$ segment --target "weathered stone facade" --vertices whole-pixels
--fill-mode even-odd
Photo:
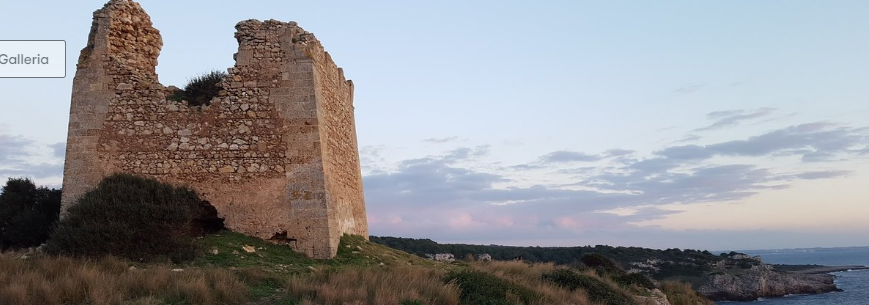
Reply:
[[[85,192],[98,184],[102,177],[117,172],[129,172],[191,187],[217,208],[229,228],[247,234],[287,243],[295,249],[315,258],[329,258],[335,256],[340,238],[344,233],[368,236],[352,101],[353,87],[315,37],[292,22],[246,20],[237,24],[235,37],[240,42],[235,64],[221,83],[223,90],[208,106],[189,107],[186,102],[167,100],[172,90],[159,83],[155,68],[162,45],[161,36],[138,3],[128,0],[112,0],[95,13],[88,44],[81,52],[73,88],[63,187],[63,206],[64,210]]]

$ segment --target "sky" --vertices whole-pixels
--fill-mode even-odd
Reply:
[[[720,250],[869,245],[869,64],[869,1],[545,1],[248,1],[243,4],[216,5],[214,1],[141,2],[165,41],[157,69],[162,84],[182,86],[188,78],[207,71],[231,67],[238,44],[233,37],[235,23],[251,18],[293,21],[316,35],[355,86],[354,100],[369,228],[371,235],[428,238],[440,242],[540,246],[609,245]],[[40,184],[60,187],[75,59],[86,42],[93,13],[104,1],[7,1],[0,12],[0,39],[59,39],[67,41],[67,77],[62,79],[0,79],[0,177],[30,177]]]

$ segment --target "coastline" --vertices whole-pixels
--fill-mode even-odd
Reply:
[[[804,274],[823,274],[853,270],[869,270],[869,266],[854,265],[852,266],[820,266],[815,268],[811,268],[797,271],[792,271],[793,273]]]
[[[838,291],[843,291],[835,284],[835,276],[830,272],[849,270],[856,268],[866,268],[862,266],[825,266],[783,265],[775,266],[761,263],[757,260],[758,264],[747,268],[734,269],[726,267],[714,269],[706,283],[698,288],[699,292],[714,301],[753,301],[759,298],[780,298],[788,295],[819,294]],[[790,270],[786,267],[796,268]]]
[[[808,305],[861,305],[866,304],[864,300],[869,300],[869,290],[865,289],[869,275],[869,266],[861,265],[850,265],[846,266],[819,266],[804,270],[809,273],[791,271],[792,274],[799,274],[803,276],[828,276],[832,278],[837,278],[835,285],[838,293],[829,295],[832,291],[816,293],[799,293],[787,294],[780,296],[771,295],[749,300],[715,300],[717,305],[734,304],[753,304],[759,301],[773,305],[797,304]],[[858,272],[844,272],[849,270]]]

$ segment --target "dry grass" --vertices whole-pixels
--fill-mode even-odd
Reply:
[[[543,274],[553,271],[557,268],[553,263],[548,263],[528,264],[523,262],[507,261],[494,261],[490,262],[476,262],[471,265],[474,269],[497,276],[498,277],[529,288],[542,296],[544,300],[540,300],[539,304],[574,304],[581,305],[594,303],[589,301],[587,296],[584,291],[577,290],[572,292],[557,286],[547,281],[543,280]]]
[[[192,304],[239,304],[247,301],[247,287],[228,271],[217,269],[189,269],[177,272],[166,266],[152,265],[144,269],[129,269],[131,264],[122,260],[111,258],[96,260],[83,260],[60,257],[35,257],[24,259],[19,255],[12,253],[0,254],[0,304],[9,305],[40,304],[88,304],[99,305],[124,304],[159,304],[165,302],[186,302]]]
[[[702,296],[692,288],[690,284],[682,282],[666,281],[661,284],[661,290],[667,295],[668,299],[672,305],[714,305],[714,302]]]
[[[452,305],[459,304],[460,292],[456,285],[442,283],[444,272],[439,270],[412,266],[400,266],[396,267],[355,267],[325,272],[318,272],[305,276],[293,276],[286,282],[288,293],[291,298],[303,300],[301,304],[354,305],[369,304],[373,305],[386,304],[400,304],[404,302],[417,302],[421,304],[439,304]]]
[[[472,268],[498,277],[529,288],[543,297],[538,304],[599,304],[589,300],[587,292],[580,289],[570,291],[543,279],[543,275],[565,267],[559,267],[552,263],[540,263],[530,264],[522,262],[508,261],[494,261],[490,262],[476,262],[471,264]],[[606,284],[611,291],[629,296],[635,296],[639,293],[650,293],[641,288],[635,287],[628,289],[620,286],[610,279],[600,277],[590,269],[580,273],[598,280]],[[633,304],[654,304],[653,301],[633,297]]]
[[[241,245],[254,244],[252,240],[231,234],[213,235],[214,247],[219,248],[220,255],[206,254],[207,261],[184,266],[184,271],[174,272],[171,265],[152,264],[137,265],[138,269],[131,269],[128,261],[112,258],[93,260],[61,257],[39,256],[23,259],[20,253],[0,253],[0,305],[41,304],[127,304],[131,305],[196,304],[324,304],[331,305],[398,304],[402,305],[435,304],[459,305],[462,301],[463,294],[458,281],[444,283],[450,273],[461,272],[485,275],[462,283],[465,296],[480,296],[491,304],[556,304],[601,305],[590,300],[620,305],[624,303],[643,304],[651,301],[632,297],[613,303],[611,299],[601,298],[601,293],[639,295],[647,293],[623,288],[591,271],[580,272],[583,276],[595,278],[595,288],[586,291],[559,286],[543,276],[564,268],[550,264],[529,264],[521,262],[475,262],[452,265],[429,262],[380,246],[371,246],[361,238],[345,238],[337,258],[330,261],[316,261],[301,257],[287,249],[263,243],[254,255],[240,256],[232,253]],[[699,296],[687,284],[667,283],[663,288],[673,305],[692,304],[714,304]],[[507,290],[499,296],[479,292],[492,291],[493,285]],[[276,270],[275,265],[289,267]]]

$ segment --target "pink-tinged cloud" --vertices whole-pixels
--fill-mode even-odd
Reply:
[[[557,218],[553,221],[555,225],[561,228],[570,229],[579,229],[582,225],[580,222],[569,217],[561,217]]]
[[[506,216],[502,216],[500,217],[495,217],[486,221],[489,223],[496,226],[513,226],[515,223],[512,217]]]
[[[660,209],[661,205],[711,203],[742,200],[763,192],[783,189],[796,181],[837,178],[847,175],[848,171],[833,169],[822,171],[780,173],[781,169],[760,166],[770,157],[803,155],[804,160],[822,161],[831,156],[857,156],[869,138],[869,130],[822,123],[814,123],[788,127],[740,140],[702,145],[669,146],[653,152],[649,158],[634,153],[625,158],[601,159],[605,164],[591,166],[584,164],[581,171],[565,170],[576,183],[561,185],[533,185],[525,187],[495,187],[504,182],[510,182],[515,170],[500,172],[493,166],[486,170],[465,167],[461,164],[478,163],[481,149],[459,148],[439,156],[431,156],[399,162],[393,170],[372,173],[363,177],[371,234],[459,241],[515,240],[538,241],[545,246],[547,240],[586,240],[605,232],[618,233],[638,230],[636,223],[665,217],[678,211]],[[764,158],[753,164],[720,164],[711,157],[720,155]],[[617,215],[595,212],[627,207],[637,211],[629,215]],[[532,160],[528,170],[540,170],[539,160]],[[556,176],[564,168],[551,168]]]
[[[473,218],[469,213],[464,213],[451,218],[447,221],[448,225],[451,229],[466,229],[474,227],[475,223]]]

